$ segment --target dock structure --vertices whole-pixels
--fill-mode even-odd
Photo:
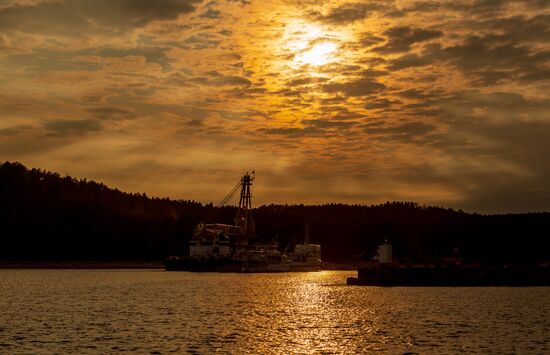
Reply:
[[[374,286],[505,286],[550,286],[550,265],[528,266],[490,267],[449,264],[445,265],[410,264],[405,265],[397,263],[392,260],[392,249],[387,240],[378,247],[378,255],[373,258],[379,263],[359,268],[356,277],[350,277],[346,280],[348,285]]]

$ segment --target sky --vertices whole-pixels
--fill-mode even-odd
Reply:
[[[144,192],[149,196],[217,203],[223,199],[245,172],[255,170],[254,205],[277,203],[333,203],[376,204],[388,201],[409,201],[482,213],[550,211],[550,0],[379,1],[245,0],[0,0],[0,161],[12,161],[81,178],[92,179],[129,192]]]

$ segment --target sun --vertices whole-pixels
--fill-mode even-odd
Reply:
[[[318,43],[313,45],[309,48],[297,54],[294,59],[294,62],[301,65],[307,65],[318,66],[323,65],[329,63],[332,59],[337,50],[337,44],[326,40],[326,42]]]
[[[285,27],[285,32],[282,38],[282,42],[280,47],[285,54],[292,57],[292,61],[295,65],[300,66],[308,65],[311,66],[320,66],[335,60],[338,53],[338,46],[334,36],[333,31],[328,31],[324,28],[315,24],[298,21],[291,21]]]

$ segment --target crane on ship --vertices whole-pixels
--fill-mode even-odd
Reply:
[[[190,245],[190,256],[198,258],[210,256],[214,254],[219,255],[222,251],[225,256],[237,254],[246,251],[251,242],[256,239],[255,230],[255,223],[252,217],[251,211],[252,207],[252,199],[251,186],[255,176],[255,170],[251,173],[247,172],[242,176],[240,180],[216,207],[220,207],[226,205],[240,190],[240,198],[238,208],[234,220],[234,224],[214,223],[199,223],[196,227]]]
[[[247,234],[254,234],[255,230],[255,225],[251,215],[252,203],[252,198],[251,187],[255,177],[255,169],[251,173],[247,172],[242,176],[240,180],[216,207],[221,207],[227,204],[235,196],[238,191],[240,191],[240,197],[237,212],[234,221],[235,226],[239,227]]]
[[[309,229],[306,224],[304,244],[296,245],[293,252],[287,254],[287,249],[282,254],[278,247],[278,241],[266,242],[257,239],[255,232],[255,223],[252,217],[252,196],[251,187],[255,178],[255,171],[246,172],[239,181],[216,207],[225,206],[240,190],[240,196],[237,211],[232,225],[221,223],[201,223],[195,228],[195,232],[189,243],[189,256],[167,258],[166,270],[215,271],[257,272],[317,271],[320,267],[321,245],[309,244]]]

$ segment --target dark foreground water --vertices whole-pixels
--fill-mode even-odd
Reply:
[[[502,353],[535,354],[550,353],[550,288],[389,288],[345,286],[346,277],[354,275],[350,272],[331,272],[272,274],[231,274],[172,272],[141,270],[0,270],[0,353],[13,354],[23,353],[44,354],[52,353],[103,354],[123,352],[148,354],[181,353],[349,353],[382,352],[387,353]]]

